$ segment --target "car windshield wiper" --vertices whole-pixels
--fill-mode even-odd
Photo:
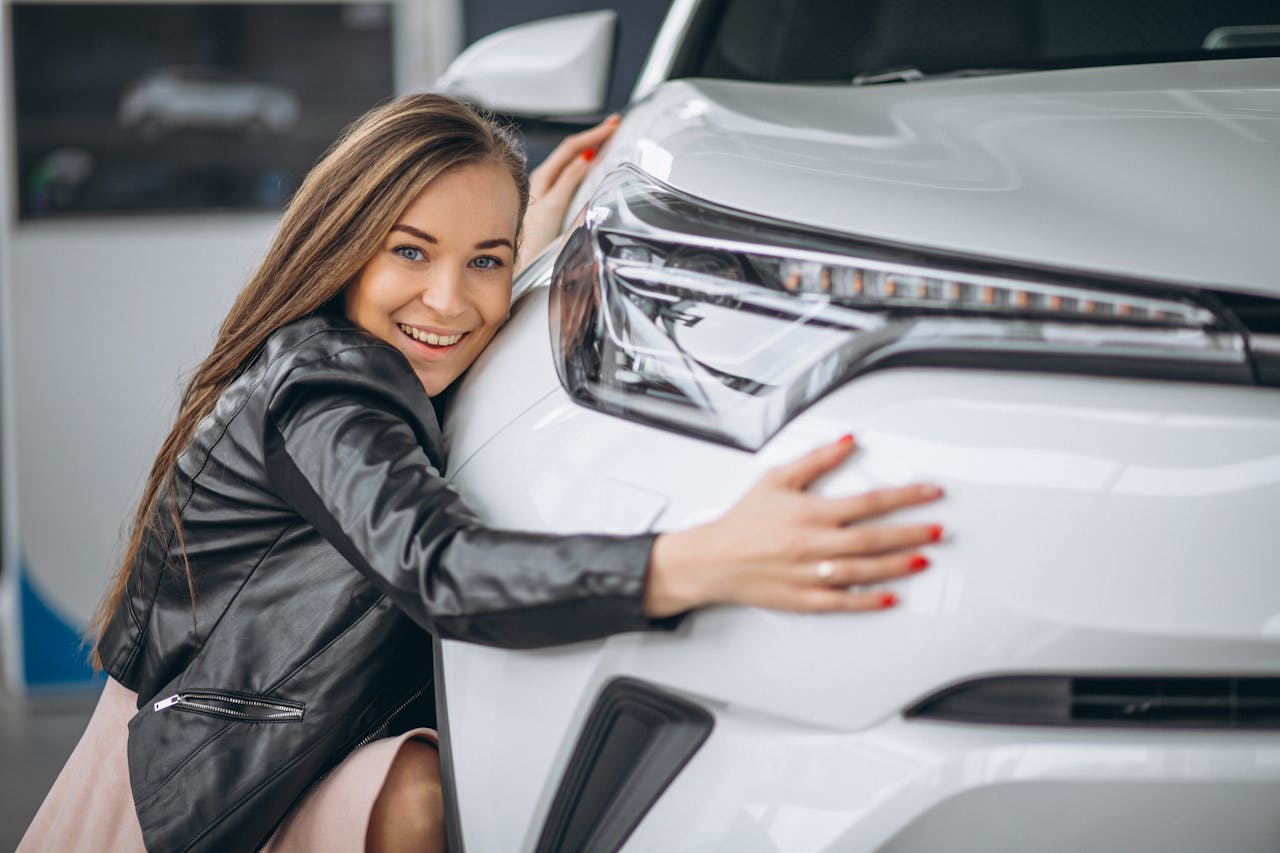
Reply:
[[[858,86],[897,82],[910,82],[927,78],[973,77],[1015,73],[1025,69],[1007,67],[989,68],[963,68],[931,73],[927,73],[914,66],[903,66],[888,69],[859,73],[852,78],[851,83]]]

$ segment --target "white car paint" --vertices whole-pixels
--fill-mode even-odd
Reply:
[[[672,81],[635,106],[603,155],[596,179],[620,163],[637,163],[654,177],[688,193],[733,208],[833,231],[984,257],[1199,285],[1227,285],[1250,292],[1280,294],[1274,254],[1256,250],[1271,241],[1280,215],[1280,59],[1262,58],[1037,72],[1033,86],[1021,74],[868,87],[801,86],[706,80]],[[577,196],[583,203],[594,183]]]
[[[475,412],[463,401],[449,424],[454,482],[490,524],[559,532],[589,529],[624,533],[697,524],[725,508],[766,468],[850,429],[864,447],[853,462],[821,485],[833,495],[928,476],[948,489],[941,516],[952,538],[930,552],[936,566],[899,586],[904,605],[878,616],[798,616],[727,607],[697,614],[673,635],[626,635],[561,649],[507,652],[446,641],[444,653],[458,794],[468,850],[531,849],[577,731],[595,694],[615,675],[630,675],[677,690],[717,710],[715,744],[728,725],[736,744],[698,753],[685,772],[721,778],[739,763],[765,811],[832,812],[828,790],[819,785],[799,789],[754,764],[753,731],[780,761],[793,747],[839,758],[822,773],[862,784],[852,790],[829,847],[814,840],[828,831],[799,822],[784,831],[753,811],[753,799],[683,781],[650,816],[665,849],[700,849],[691,836],[682,847],[670,835],[706,806],[692,791],[716,792],[715,849],[751,850],[781,832],[779,850],[870,850],[941,801],[1029,778],[1017,765],[1001,768],[998,755],[1046,754],[1029,779],[1067,777],[1077,795],[1108,779],[1178,787],[1187,781],[1220,782],[1210,769],[1165,772],[1219,744],[1241,752],[1242,775],[1275,796],[1280,787],[1280,744],[1272,733],[1067,732],[979,727],[967,752],[962,735],[871,778],[862,777],[867,753],[910,749],[912,740],[955,725],[901,722],[897,711],[938,686],[976,675],[1003,672],[1277,673],[1280,641],[1280,573],[1268,570],[1265,555],[1280,553],[1280,531],[1271,520],[1280,501],[1280,395],[1240,388],[954,370],[890,370],[851,382],[798,417],[755,455],[590,412],[566,399],[548,368],[544,290],[534,290],[465,382],[459,401],[487,400],[488,408]],[[1234,827],[1232,838],[1261,844],[1276,836],[1269,812]],[[903,802],[891,820],[873,807],[899,787]],[[626,850],[653,850],[640,830]],[[479,430],[478,415],[500,430]],[[500,807],[504,820],[483,819]]]
[[[922,366],[875,371],[848,381],[799,414],[755,454],[600,413],[573,402],[558,384],[547,332],[546,269],[533,268],[509,324],[462,382],[446,424],[451,478],[489,524],[557,532],[664,530],[702,522],[729,506],[764,469],[850,430],[861,443],[855,459],[818,486],[831,495],[929,477],[948,490],[939,506],[902,517],[941,520],[949,532],[928,571],[895,585],[903,604],[879,615],[802,616],[726,607],[695,613],[673,634],[632,634],[550,650],[505,651],[446,641],[442,645],[456,801],[467,852],[533,850],[588,710],[611,678],[628,675],[685,696],[715,715],[714,732],[639,824],[622,850],[753,851],[1280,850],[1280,741],[1274,731],[1183,731],[942,723],[903,718],[903,708],[949,684],[990,674],[1280,675],[1280,395],[1275,388]],[[1271,232],[1280,218],[1280,59],[1250,59],[1073,70],[854,89],[662,79],[693,3],[676,2],[627,116],[578,204],[610,168],[629,162],[694,197],[780,221],[924,248],[1151,281],[1280,296]]]

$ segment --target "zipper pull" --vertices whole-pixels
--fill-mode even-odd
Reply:
[[[182,699],[181,694],[175,694],[171,696],[154,703],[153,711],[157,712],[165,709],[179,703]]]

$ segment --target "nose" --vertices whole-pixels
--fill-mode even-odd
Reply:
[[[461,270],[436,268],[425,284],[420,295],[422,302],[442,320],[449,320],[459,317],[466,311],[467,303],[464,277]]]

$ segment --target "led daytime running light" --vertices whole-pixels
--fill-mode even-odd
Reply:
[[[911,364],[1057,370],[1250,383],[1252,379],[1243,337],[1208,305],[1168,288],[1112,286],[1062,274],[1033,275],[978,269],[976,264],[922,262],[919,254],[806,231],[702,203],[626,167],[607,176],[557,261],[552,278],[553,340],[561,381],[574,398],[593,408],[751,449],[758,448],[799,411],[852,376],[877,367]]]

